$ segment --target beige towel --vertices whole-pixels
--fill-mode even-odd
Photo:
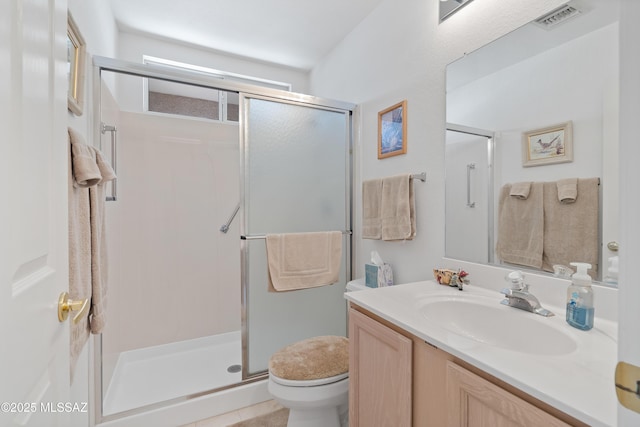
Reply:
[[[558,200],[562,203],[574,203],[576,199],[577,195],[577,178],[570,178],[566,179],[562,179],[557,181],[557,190]]]
[[[333,284],[339,280],[339,275],[342,258],[342,232],[338,231],[330,232],[293,233],[285,234],[272,234],[266,236],[266,242],[269,285],[269,291],[288,291],[315,287]]]
[[[104,159],[99,151],[85,144],[83,137],[72,129],[69,129],[69,238],[69,297],[74,300],[91,299],[92,307],[89,315],[76,324],[71,323],[70,356],[71,374],[73,379],[75,365],[78,357],[88,339],[90,330],[97,334],[104,323],[103,306],[106,281],[104,217],[105,183],[115,177],[112,169]]]
[[[577,196],[574,203],[566,204],[559,202],[558,187],[555,182],[544,183],[544,201],[545,205],[544,222],[544,256],[542,268],[546,271],[553,271],[553,265],[558,264],[567,265],[571,262],[581,262],[590,263],[593,268],[588,272],[592,277],[596,277],[598,269],[599,191],[599,178],[577,179]]]
[[[91,222],[92,260],[91,264],[92,276],[91,284],[92,288],[92,295],[90,317],[90,329],[93,334],[98,334],[102,332],[106,321],[105,314],[107,303],[107,257],[105,219],[106,183],[116,178],[115,174],[109,163],[105,161],[101,152],[91,147],[95,151],[97,164],[101,174],[102,179],[97,185],[89,189],[91,206]]]
[[[382,240],[388,241],[395,240],[411,240],[416,234],[415,204],[411,174],[403,174],[382,179],[381,214]]]
[[[89,146],[85,144],[83,136],[72,129],[68,127],[69,138],[71,145],[71,151],[72,155],[70,164],[72,169],[70,174],[73,178],[73,184],[78,187],[87,188],[96,185],[101,179],[100,171],[96,162],[95,152]]]
[[[367,239],[381,239],[381,206],[382,184],[382,179],[363,180],[362,189],[362,238]]]
[[[82,137],[69,129],[70,148],[69,153],[69,197],[68,201],[69,219],[68,227],[69,241],[69,294],[71,299],[76,300],[91,299],[91,234],[89,189],[77,184],[74,172],[78,171],[80,176],[89,176],[83,171],[92,170],[91,165],[99,172],[94,158],[92,163],[87,160],[93,153],[83,142]],[[84,318],[77,324],[70,323],[70,359],[71,377],[73,378],[74,370],[78,357],[88,339],[90,332],[88,318]],[[81,181],[97,180],[93,178],[81,179]]]
[[[523,200],[509,196],[511,189],[511,184],[506,184],[502,187],[499,198],[498,215],[498,237],[496,245],[496,251],[500,260],[509,263],[539,268],[542,266],[543,250],[544,217],[543,208],[543,184],[534,182],[531,186],[528,198]]]
[[[510,192],[510,196],[520,199],[524,200],[528,198],[530,192],[531,182],[521,182],[512,184]]]

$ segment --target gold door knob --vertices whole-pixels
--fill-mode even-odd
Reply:
[[[71,311],[77,312],[73,318],[73,323],[75,324],[79,323],[82,318],[85,317],[89,310],[89,299],[79,300],[70,300],[68,292],[64,292],[60,294],[58,302],[58,318],[60,322],[64,322],[68,318]]]

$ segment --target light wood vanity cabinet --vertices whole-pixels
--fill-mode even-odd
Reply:
[[[411,427],[412,393],[412,340],[384,325],[351,308],[349,315],[349,338],[350,342],[349,357],[350,372],[349,393],[350,399],[349,426],[374,427],[392,426],[397,427]]]
[[[425,427],[533,427],[588,426],[564,413],[524,393],[518,389],[431,345],[396,326],[357,306],[352,304],[349,313],[350,363],[350,427],[402,427],[406,426]]]

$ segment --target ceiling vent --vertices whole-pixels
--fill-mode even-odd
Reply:
[[[566,4],[543,16],[539,18],[534,21],[537,25],[548,30],[553,28],[559,24],[565,22],[570,19],[580,14],[582,11],[571,5]]]

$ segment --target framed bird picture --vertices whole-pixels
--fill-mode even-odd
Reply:
[[[522,161],[524,167],[536,166],[549,164],[569,162],[573,161],[572,122],[568,122],[540,129],[533,130],[523,133],[522,144]]]

